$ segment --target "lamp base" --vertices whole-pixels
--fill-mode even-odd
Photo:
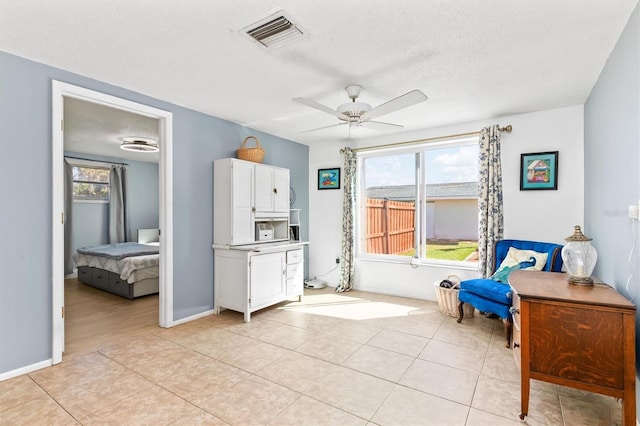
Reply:
[[[593,285],[593,279],[590,277],[577,277],[569,275],[567,279],[567,280],[570,284],[581,285]]]

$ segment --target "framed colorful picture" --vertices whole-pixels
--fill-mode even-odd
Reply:
[[[318,169],[318,189],[340,189],[340,168],[329,168],[327,169]]]
[[[521,154],[520,177],[520,190],[557,190],[558,180],[558,150],[551,152],[545,152]]]

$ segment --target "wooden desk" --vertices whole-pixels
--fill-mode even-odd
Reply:
[[[635,306],[612,288],[600,282],[592,286],[581,286],[567,283],[566,274],[532,271],[515,271],[510,275],[509,282],[513,290],[513,326],[514,357],[521,370],[521,420],[527,416],[530,390],[530,378],[623,399],[623,424],[627,426],[636,425],[635,388]]]

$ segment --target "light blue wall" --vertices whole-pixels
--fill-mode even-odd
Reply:
[[[585,105],[585,234],[593,238],[593,245],[598,249],[598,261],[594,274],[615,287],[638,306],[640,299],[640,241],[633,234],[633,222],[627,217],[629,205],[638,205],[640,194],[640,82],[640,16],[637,6]],[[640,354],[639,345],[640,332],[636,332],[636,355]],[[632,258],[633,266],[629,265],[629,256],[633,249],[634,254]],[[636,315],[636,327],[640,331],[640,324]]]
[[[640,193],[640,103],[640,32],[639,13],[637,7],[585,104],[585,233],[593,239],[593,245],[599,250],[595,274],[637,302],[640,288],[640,274],[631,278],[628,294],[625,288],[627,280],[632,271],[628,263],[628,257],[633,246],[632,221],[627,217],[629,205],[638,205]]]
[[[129,223],[129,241],[137,241],[137,229],[159,228],[159,169],[158,164],[154,163],[127,160],[127,191]]]
[[[80,247],[94,246],[108,243],[109,209],[109,204],[105,203],[96,203],[74,202],[72,208],[72,254]]]
[[[127,208],[129,220],[129,228],[128,241],[137,241],[137,230],[143,228],[159,228],[159,168],[157,163],[127,160],[120,158],[106,157],[65,151],[65,155],[81,158],[127,164]],[[107,203],[99,203],[73,202],[73,241],[72,252],[80,247],[108,244],[109,208]]]
[[[308,148],[300,144],[257,132],[239,125],[130,91],[8,54],[0,51],[0,198],[4,204],[0,214],[0,267],[2,274],[0,284],[0,374],[51,359],[52,314],[51,247],[52,194],[51,185],[51,79],[57,80],[173,112],[173,142],[174,296],[174,321],[213,308],[212,197],[212,163],[214,159],[235,156],[235,152],[246,135],[257,134],[266,151],[265,162],[290,168],[293,182],[297,183],[297,206],[308,211]],[[303,229],[308,229],[308,213],[303,214]],[[226,99],[212,99],[211,102],[225,103]]]

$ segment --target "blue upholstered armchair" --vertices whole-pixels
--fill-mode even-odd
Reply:
[[[562,268],[561,245],[550,243],[521,240],[500,240],[495,245],[495,253],[492,277],[466,280],[461,282],[459,294],[459,318],[456,322],[461,323],[463,318],[463,303],[469,303],[481,312],[495,314],[503,320],[506,338],[506,347],[509,348],[512,323],[512,317],[509,309],[512,304],[511,288],[508,283],[508,273],[515,269],[525,268],[536,264],[536,258],[529,258],[523,262],[511,261],[515,254],[523,254],[518,250],[530,250],[542,255],[536,255],[538,262],[538,270],[553,272],[560,272]],[[506,263],[512,263],[512,266],[501,265],[509,253],[509,259]],[[540,259],[545,258],[545,263],[542,267]],[[496,273],[497,268],[501,269]]]

